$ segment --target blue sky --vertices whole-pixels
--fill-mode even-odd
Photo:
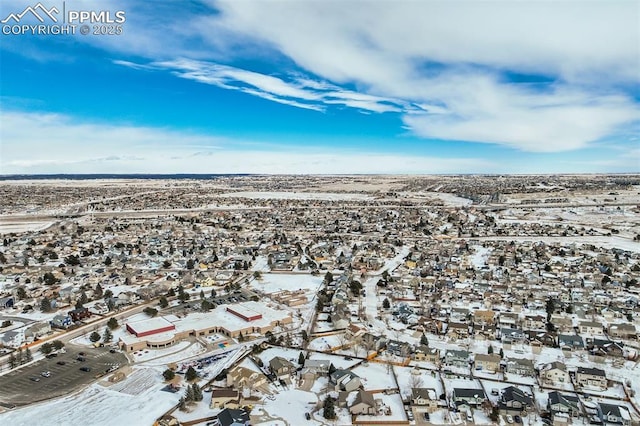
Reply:
[[[122,11],[127,15],[120,35],[79,35],[53,35],[10,34],[16,25],[39,24],[32,15],[25,15],[19,24],[8,19],[0,36],[0,174],[33,173],[529,173],[640,172],[640,2],[608,0],[572,1],[338,1],[108,1],[66,0],[64,11]],[[5,19],[38,2],[2,0],[0,18]],[[42,1],[43,8],[63,10],[61,0]]]

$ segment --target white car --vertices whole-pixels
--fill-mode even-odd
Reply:
[[[51,376],[51,373],[48,371],[43,371],[41,374],[42,376],[47,378]]]
[[[514,420],[512,416],[511,415],[507,415],[506,418],[507,423],[511,424],[514,423]]]

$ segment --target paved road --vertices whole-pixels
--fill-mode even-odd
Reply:
[[[125,365],[129,362],[123,353],[110,353],[108,348],[77,348],[67,344],[66,354],[59,354],[56,358],[45,359],[0,376],[0,402],[18,405],[24,405],[68,394],[87,385],[95,380],[97,376],[105,372],[111,367],[116,365],[121,366]],[[77,360],[80,352],[85,352],[85,362]],[[44,371],[50,371],[51,377],[45,377],[40,374]],[[79,369],[86,366],[91,369],[88,373]],[[39,381],[34,381],[30,379],[38,377]],[[57,362],[65,362],[63,366]]]

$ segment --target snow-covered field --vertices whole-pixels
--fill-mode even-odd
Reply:
[[[352,193],[296,192],[253,192],[245,191],[243,192],[237,192],[220,194],[218,197],[227,198],[240,197],[238,198],[261,199],[272,199],[295,200],[312,200],[335,201],[370,200],[374,197],[364,194]]]
[[[76,394],[23,408],[13,410],[0,414],[0,424],[16,426],[62,426],[88,424],[95,426],[130,425],[151,425],[157,417],[177,403],[179,395],[160,391],[163,386],[161,372],[145,368],[142,373],[135,372],[122,382],[118,384],[118,388],[105,388],[99,385],[95,384]]]
[[[50,226],[55,222],[51,221],[27,221],[11,222],[4,220],[0,224],[0,234],[18,233],[27,232],[35,232],[42,231]]]
[[[253,280],[251,283],[251,287],[262,291],[266,293],[271,293],[284,290],[292,291],[303,290],[306,292],[317,292],[322,284],[323,278],[322,276],[314,276],[307,274],[275,274],[263,273],[260,280]]]

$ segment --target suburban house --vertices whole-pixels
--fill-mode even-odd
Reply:
[[[476,370],[480,370],[492,373],[498,372],[500,369],[500,365],[501,357],[497,354],[476,354],[475,356],[474,363]]]
[[[319,377],[324,375],[328,375],[329,370],[331,365],[330,361],[326,360],[320,360],[306,359],[303,367],[300,372],[300,376],[304,379],[309,380],[314,380]]]
[[[599,403],[598,405],[600,417],[601,421],[606,424],[620,424],[624,426],[631,425],[631,419],[630,414],[627,408],[618,405],[602,403]]]
[[[587,350],[593,355],[600,356],[623,357],[625,352],[624,345],[623,343],[615,342],[605,339],[587,339]]]
[[[63,329],[67,328],[72,325],[72,321],[73,322],[71,317],[67,315],[55,315],[51,321],[50,322],[51,326],[55,328],[63,328]]]
[[[267,379],[265,375],[261,373],[254,371],[244,367],[239,366],[228,372],[227,377],[227,381],[228,385],[233,386],[238,388],[243,387],[252,387],[254,388],[263,385],[267,383]]]
[[[445,365],[454,367],[465,368],[469,368],[469,359],[470,355],[469,352],[462,350],[447,350],[445,354],[445,358],[444,359]]]
[[[594,321],[579,321],[579,330],[580,334],[587,334],[597,336],[604,336],[604,328],[602,323]]]
[[[240,406],[241,400],[241,394],[238,390],[228,389],[213,389],[211,393],[211,399],[210,408],[214,409],[218,409],[229,408],[236,409]]]
[[[217,416],[220,426],[250,426],[250,419],[249,414],[244,410],[240,409],[236,409],[224,408]]]
[[[361,387],[361,383],[360,378],[356,374],[346,370],[339,369],[335,371],[330,375],[329,382],[334,386],[334,390],[339,391],[344,391],[348,392],[353,391]]]
[[[391,354],[401,357],[406,357],[410,356],[413,351],[412,345],[408,343],[395,340],[388,340],[386,347],[386,351]]]
[[[469,325],[465,323],[449,322],[447,330],[447,336],[456,339],[463,339],[469,336]]]
[[[549,384],[553,385],[555,384],[570,383],[570,376],[568,372],[564,363],[557,361],[544,365],[540,371],[540,376],[542,381]]]
[[[567,414],[572,417],[580,415],[580,404],[579,399],[576,395],[568,394],[561,393],[556,391],[549,392],[547,407],[552,414],[561,413]]]
[[[411,395],[411,402],[413,406],[421,407],[425,408],[427,412],[435,412],[438,408],[438,404],[439,400],[435,389],[421,388],[413,388]]]
[[[279,378],[284,378],[289,376],[296,371],[296,366],[288,360],[279,356],[276,356],[269,361],[269,365],[271,372]]]
[[[7,296],[9,297],[4,297],[0,298],[0,309],[8,309],[13,307],[15,302],[15,300],[13,296]]]
[[[34,341],[50,333],[52,329],[51,324],[46,322],[39,322],[25,328],[24,333],[25,340],[28,342]]]
[[[509,373],[524,376],[535,376],[535,372],[533,363],[531,360],[524,358],[509,358],[507,361],[505,371]]]
[[[522,324],[525,329],[534,330],[544,330],[546,326],[546,317],[539,315],[526,315],[524,319]]]
[[[558,337],[558,344],[561,349],[567,349],[571,350],[584,349],[585,346],[583,338],[581,336],[573,334],[560,334]]]
[[[614,338],[629,339],[633,340],[637,339],[637,333],[636,329],[634,325],[630,323],[621,323],[617,324],[611,324],[609,327],[609,333],[608,331],[609,336]]]
[[[607,389],[608,385],[606,376],[605,371],[595,368],[579,367],[576,373],[576,382],[579,386],[584,387],[586,386],[591,387],[595,387],[603,390]]]
[[[481,389],[459,388],[454,388],[452,397],[453,401],[458,407],[461,405],[478,406],[484,402],[486,398],[484,391]]]
[[[530,395],[526,394],[520,389],[513,386],[509,386],[503,390],[498,403],[498,408],[502,414],[523,415],[529,410],[534,407],[534,402]]]
[[[74,322],[81,321],[84,319],[88,318],[92,315],[88,308],[84,308],[79,308],[69,311],[68,314]]]
[[[413,354],[413,358],[417,361],[422,361],[429,362],[438,366],[440,362],[440,353],[439,349],[430,347],[425,345],[419,345],[415,350]]]
[[[376,404],[374,398],[373,393],[363,390],[358,390],[355,399],[349,408],[350,414],[355,415],[374,415],[376,412]]]
[[[556,343],[556,335],[548,332],[542,331],[530,330],[526,330],[525,333],[527,341],[531,344],[538,342],[544,346],[551,347],[555,347]]]

